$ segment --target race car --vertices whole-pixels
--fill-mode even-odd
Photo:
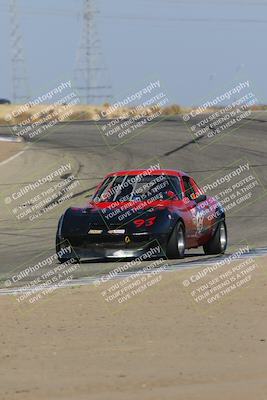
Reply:
[[[198,186],[192,177],[181,171],[150,168],[146,170],[128,170],[112,173],[106,176],[97,188],[95,193],[89,202],[82,208],[72,207],[67,209],[59,220],[56,236],[56,250],[60,263],[72,259],[81,261],[93,258],[134,258],[146,254],[156,257],[165,257],[173,259],[184,258],[185,250],[202,246],[206,254],[221,254],[225,252],[227,245],[227,231],[225,219],[225,211],[217,199],[206,195]]]

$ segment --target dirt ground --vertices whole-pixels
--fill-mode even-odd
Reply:
[[[0,162],[5,160],[14,155],[20,151],[25,147],[25,143],[6,142],[0,140]]]
[[[247,284],[234,290],[220,299],[209,304],[204,302],[197,303],[192,297],[191,286],[186,287],[182,284],[198,273],[197,269],[184,270],[177,272],[162,273],[160,281],[122,304],[108,303],[101,294],[107,287],[105,282],[100,288],[93,285],[58,290],[34,305],[20,306],[14,296],[0,296],[1,390],[1,399],[48,399],[81,400],[85,399],[118,400],[140,399],[145,400],[180,399],[193,400],[249,400],[253,399],[262,400],[267,398],[267,330],[266,313],[267,309],[266,258],[255,258],[255,267]],[[220,272],[216,271],[209,274],[208,280],[228,271],[229,265],[220,268]]]

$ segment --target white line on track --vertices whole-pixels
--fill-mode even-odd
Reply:
[[[214,265],[228,258],[232,254],[227,254],[222,257],[218,257],[210,260],[196,261],[170,265],[165,269],[164,273],[171,272],[188,269],[193,269],[210,265]],[[49,285],[45,286],[45,289],[58,289],[79,286],[93,285],[97,281],[101,279],[101,275],[97,276],[77,278],[63,284],[57,287],[56,285]],[[24,286],[22,287],[16,287],[10,288],[0,289],[0,296],[9,295],[17,295],[21,293],[34,292],[34,291],[38,292],[38,289],[33,286],[30,289]],[[260,248],[252,249],[247,253],[242,255],[237,259],[242,259],[252,257],[259,257],[267,254],[267,247],[262,247]],[[118,274],[117,276],[110,279],[111,280],[122,279],[134,274],[139,271],[138,270],[131,272],[126,272]],[[147,275],[145,272],[143,275]]]
[[[0,141],[9,142],[23,142],[24,140],[22,138],[16,137],[13,135],[0,135]]]
[[[4,165],[8,163],[24,153],[25,151],[29,146],[27,144],[24,149],[21,151],[12,156],[5,160],[1,162],[0,161],[0,166]]]

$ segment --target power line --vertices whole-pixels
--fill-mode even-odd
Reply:
[[[94,13],[94,19],[129,20],[159,22],[173,22],[206,23],[241,23],[248,24],[252,23],[257,24],[267,24],[267,19],[245,18],[220,18],[214,17],[204,18],[198,17],[194,18],[182,17],[164,17],[162,16],[158,17],[139,15],[108,15]],[[22,12],[23,14],[28,15],[47,15],[63,17],[79,18],[83,18],[83,14],[77,10],[52,9],[44,8],[27,8],[25,7]],[[265,3],[256,3],[240,2],[227,2],[222,4],[218,3],[216,5],[224,6],[227,5],[258,5],[267,6],[267,2]],[[175,4],[200,4],[198,2],[189,0],[185,1],[181,0],[182,1],[177,0],[177,3],[175,3],[175,0],[163,0]],[[204,1],[204,3],[211,4],[215,5],[215,2]]]
[[[211,6],[224,6],[222,7],[229,6],[234,6],[238,5],[247,6],[267,6],[267,2],[263,2],[239,0],[218,1],[210,0],[160,0],[156,0],[165,4],[166,4],[166,2],[170,4],[177,5],[181,4],[190,5],[200,5],[207,4]],[[155,2],[155,0],[145,0],[148,2]]]
[[[104,102],[112,98],[111,93],[111,85],[108,84],[107,73],[107,68],[105,67],[103,55],[101,51],[101,44],[98,35],[95,23],[95,16],[97,12],[94,7],[93,0],[83,0],[82,34],[81,41],[77,54],[76,67],[74,73],[75,86],[82,102],[87,104],[94,103],[101,100]]]
[[[212,23],[252,23],[265,24],[267,23],[267,19],[260,19],[262,20],[255,19],[225,18],[193,18],[171,17],[154,17],[148,16],[150,17],[136,16],[128,16],[126,15],[122,16],[118,16],[112,15],[114,16],[102,16],[103,18],[114,19],[135,20],[157,22],[178,22],[207,23],[205,22]]]

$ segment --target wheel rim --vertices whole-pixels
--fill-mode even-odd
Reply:
[[[225,250],[227,239],[225,225],[226,224],[222,223],[220,225],[220,245],[222,250]]]
[[[182,254],[184,252],[185,246],[184,236],[182,228],[180,227],[178,231],[177,238],[177,245],[179,254]]]

